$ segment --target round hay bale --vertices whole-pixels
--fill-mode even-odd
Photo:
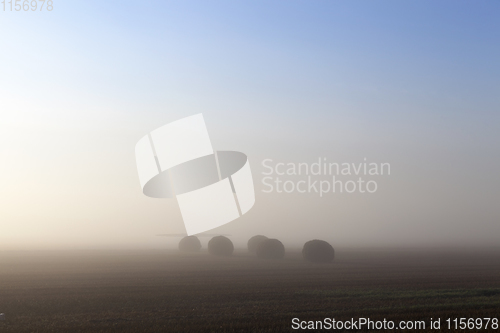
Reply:
[[[202,246],[200,240],[195,236],[187,236],[183,238],[182,238],[179,243],[179,250],[183,252],[198,252],[201,248]]]
[[[315,262],[332,262],[334,258],[334,249],[328,242],[321,240],[312,240],[305,243],[302,252],[304,259],[308,261]]]
[[[234,250],[234,248],[233,244],[230,239],[224,236],[214,236],[208,243],[208,252],[213,255],[222,256],[231,256]]]
[[[285,251],[284,245],[280,241],[276,239],[266,239],[259,243],[256,251],[257,257],[264,259],[281,259],[284,257]]]
[[[257,235],[252,237],[248,240],[247,247],[248,245],[248,251],[255,254],[260,243],[263,241],[269,239],[265,236],[261,235]]]

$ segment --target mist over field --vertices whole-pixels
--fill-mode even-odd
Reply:
[[[500,301],[500,8],[499,0],[337,1],[331,0],[33,1],[0,2],[0,332],[218,332],[290,332],[298,329],[356,331],[465,331],[498,332]],[[363,319],[374,325],[360,326]]]
[[[53,12],[2,13],[0,28],[0,58],[0,250],[109,249],[176,249],[179,238],[155,235],[185,232],[176,199],[152,199],[141,194],[133,149],[140,138],[159,126],[198,113],[203,113],[214,149],[242,151],[249,157],[256,191],[256,204],[246,215],[209,233],[229,234],[236,247],[243,248],[250,237],[259,233],[282,240],[286,248],[299,248],[311,238],[325,239],[337,247],[499,247],[500,223],[500,94],[499,6],[498,2],[432,1],[378,3],[373,1],[349,2],[316,2],[258,1],[235,3],[231,1],[138,3],[125,1],[118,5],[96,1],[56,3]],[[378,183],[376,193],[331,193],[321,196],[314,193],[265,193],[263,160],[270,159],[275,163],[315,163],[320,157],[336,163],[390,163],[391,175],[370,177]],[[283,179],[302,180],[297,175]],[[201,239],[204,249],[209,238]]]

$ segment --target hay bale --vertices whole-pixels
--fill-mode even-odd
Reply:
[[[321,240],[312,240],[305,243],[302,252],[304,259],[311,262],[332,262],[334,258],[334,250],[332,246],[328,242]]]
[[[257,257],[264,259],[281,259],[284,257],[285,251],[284,245],[280,241],[276,239],[266,239],[259,243],[256,251]]]
[[[247,247],[248,245],[248,251],[255,254],[260,243],[263,241],[269,239],[265,236],[261,235],[257,235],[252,237],[248,240]]]
[[[209,241],[208,246],[208,252],[213,255],[222,256],[231,256],[234,250],[234,248],[233,244],[230,239],[224,236],[215,236]]]
[[[180,242],[179,243],[179,250],[183,252],[198,252],[201,248],[202,246],[200,240],[195,236],[187,236],[183,238],[182,238]]]

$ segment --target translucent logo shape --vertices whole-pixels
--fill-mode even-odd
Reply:
[[[255,202],[255,195],[253,181],[247,155],[234,151],[214,151],[212,147],[202,114],[197,114],[165,125],[153,131],[139,140],[135,148],[136,160],[140,184],[145,195],[154,198],[172,198],[176,196],[188,236],[193,235],[213,229],[236,219],[250,210]]]

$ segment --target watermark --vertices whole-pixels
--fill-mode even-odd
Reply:
[[[262,180],[264,187],[262,190],[265,193],[291,193],[295,192],[300,193],[316,193],[321,197],[328,193],[375,193],[379,187],[375,177],[386,176],[390,176],[391,172],[391,164],[386,162],[382,163],[369,162],[365,157],[362,162],[346,163],[331,162],[324,158],[320,158],[315,162],[311,163],[303,162],[299,163],[291,162],[276,162],[272,159],[264,159],[261,164],[264,168]]]
[[[441,318],[435,319],[432,318],[427,321],[421,320],[399,321],[397,322],[385,319],[381,320],[372,320],[369,318],[352,318],[348,320],[337,320],[334,318],[325,318],[322,320],[302,320],[298,318],[293,318],[291,328],[295,330],[356,330],[424,330],[428,329],[435,330],[480,330],[484,329],[497,330],[499,326],[498,318],[448,318],[442,321]]]
[[[361,330],[365,329],[372,330],[383,330],[406,329],[410,330],[414,329],[419,330],[425,329],[426,325],[425,321],[401,321],[397,323],[393,321],[384,319],[382,320],[372,320],[369,318],[358,318],[356,319],[352,318],[348,320],[337,320],[334,318],[324,318],[323,320],[309,321],[300,320],[299,318],[292,318],[292,329],[311,330]]]
[[[248,159],[245,154],[235,151],[217,151],[213,149],[202,114],[196,114],[164,125],[143,136],[137,143],[135,147],[135,152],[139,181],[144,195],[155,198],[175,198],[178,204],[186,230],[188,235],[198,234],[210,230],[237,219],[254,207],[255,197],[253,179]]]
[[[0,2],[1,6],[0,8],[4,11],[22,11],[26,12],[31,11],[52,11],[54,8],[54,1],[52,0],[3,0]]]

